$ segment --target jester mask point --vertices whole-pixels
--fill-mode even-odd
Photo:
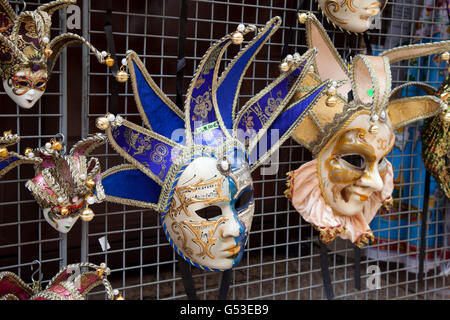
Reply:
[[[72,33],[64,33],[50,40],[51,17],[53,13],[60,9],[76,4],[76,0],[56,0],[40,6],[34,11],[26,11],[17,15],[7,0],[0,0],[0,75],[3,82],[3,87],[8,96],[22,108],[29,109],[39,100],[45,91],[50,75],[63,48],[72,43],[81,43],[87,46],[93,53],[100,63],[105,63],[109,58],[107,52],[100,52],[82,37]]]
[[[314,64],[314,72],[299,87],[298,97],[303,95],[302,86],[313,84],[324,79],[334,79],[336,85],[327,91],[327,96],[308,111],[304,119],[292,134],[293,138],[312,152],[315,158],[289,174],[287,196],[304,219],[320,231],[320,239],[327,244],[338,236],[349,240],[361,247],[373,237],[369,224],[382,204],[391,201],[391,194],[393,190],[393,169],[389,161],[385,158],[394,145],[395,137],[393,130],[414,122],[437,114],[447,107],[441,99],[432,95],[395,99],[396,94],[403,88],[409,85],[419,86],[426,89],[426,85],[418,83],[406,84],[391,90],[390,64],[401,60],[447,51],[450,45],[450,41],[420,45],[415,45],[396,48],[385,52],[378,56],[359,55],[354,57],[349,70],[326,34],[324,28],[311,12],[305,19],[308,45],[318,49],[318,54]]]
[[[106,131],[110,145],[130,163],[112,168],[105,172],[102,179],[107,201],[155,209],[161,213],[162,226],[170,244],[179,255],[194,266],[209,271],[220,271],[232,268],[241,260],[248,237],[255,209],[251,173],[277,149],[289,136],[298,124],[304,113],[322,97],[331,85],[330,81],[320,82],[310,87],[307,93],[298,99],[292,99],[298,85],[305,77],[312,64],[316,53],[315,49],[308,50],[303,56],[294,54],[281,75],[237,110],[237,103],[241,84],[245,73],[256,54],[281,24],[281,18],[275,17],[262,27],[239,25],[236,31],[223,37],[209,48],[199,65],[187,93],[184,113],[158,88],[135,52],[129,50],[127,58],[136,103],[145,127],[141,127],[120,117],[109,114],[97,119],[97,127]],[[225,68],[219,78],[222,56],[229,45],[242,43],[245,35],[255,33],[254,37]]]

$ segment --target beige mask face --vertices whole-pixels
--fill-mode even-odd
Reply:
[[[352,32],[359,33],[367,31],[370,27],[375,16],[379,14],[385,5],[386,1],[368,0],[317,0],[323,12],[331,22],[345,30]]]
[[[385,157],[393,147],[395,138],[389,119],[384,122],[378,121],[374,123],[378,128],[378,133],[370,133],[369,128],[372,124],[369,120],[370,116],[365,111],[356,114],[348,126],[340,131],[338,136],[333,140],[319,153],[318,161],[321,190],[325,200],[337,215],[353,216],[362,212],[364,204],[374,192],[382,191],[384,185],[383,179],[387,171],[387,161]]]

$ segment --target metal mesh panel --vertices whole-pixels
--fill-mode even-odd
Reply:
[[[104,262],[112,269],[111,280],[114,288],[121,289],[126,299],[186,299],[174,252],[165,237],[158,212],[108,203],[94,205],[95,218],[91,223],[79,222],[67,236],[62,236],[48,226],[24,185],[32,173],[31,167],[12,170],[0,183],[0,269],[16,272],[28,282],[30,275],[30,266],[35,258],[42,261],[43,279],[50,279],[61,265],[85,260],[97,264]],[[312,154],[289,139],[280,149],[277,175],[262,175],[259,169],[253,174],[256,206],[252,229],[243,259],[234,269],[229,295],[229,299],[326,299],[319,264],[319,250],[317,232],[299,216],[284,196],[286,172],[296,169],[311,158]],[[408,230],[406,239],[386,239],[391,250],[387,251],[388,259],[361,257],[362,290],[356,290],[354,284],[354,248],[348,241],[338,240],[329,245],[330,272],[336,299],[439,299],[448,296],[449,280],[441,272],[439,263],[432,265],[422,284],[417,281],[414,263],[419,249],[407,244],[418,242],[420,234],[414,233],[421,207],[414,204],[417,199],[411,188],[424,185],[423,163],[411,161],[410,165],[394,169],[409,174],[418,173],[418,177],[400,184],[403,188],[397,198],[407,204],[396,203],[397,211],[385,215],[390,222],[406,218],[404,225],[379,226],[379,230]],[[1,92],[2,110],[0,116],[3,128],[10,128],[22,136],[18,151],[43,144],[60,131],[65,135],[69,147],[81,137],[97,132],[94,119],[110,111],[110,82],[116,80],[83,48],[69,47],[66,56],[61,56],[59,69],[65,72],[54,72],[50,86],[39,105],[29,111],[19,109]],[[282,27],[266,44],[245,76],[240,98],[241,105],[277,76],[281,53],[293,21],[292,37],[288,52],[306,52],[304,29],[293,17],[296,13],[296,1],[254,1],[190,1],[188,12],[184,93],[203,54],[215,40],[234,30],[239,23],[255,24],[259,27],[272,17],[278,15],[283,19]],[[128,48],[136,51],[161,89],[175,102],[176,92],[176,74],[180,1],[147,1],[125,0],[112,2],[113,31],[119,63]],[[420,1],[390,0],[382,17],[382,29],[369,31],[374,49],[419,41],[414,26],[425,7],[435,14],[438,1],[431,7]],[[75,30],[101,50],[107,47],[104,31],[106,1],[83,0],[80,4],[82,11],[82,30]],[[336,30],[322,18],[313,0],[306,0],[301,9],[313,11],[323,23],[342,56],[354,55],[364,45],[362,36],[350,35]],[[200,299],[215,299],[221,275],[191,268]],[[136,123],[140,121],[130,83],[119,86],[119,114]],[[103,170],[124,162],[107,144],[94,153],[101,161]],[[449,231],[437,226],[444,226],[446,214],[429,222],[429,227],[439,229],[436,233],[427,235],[427,241],[449,236]],[[393,66],[393,86],[400,84],[410,73],[411,63]],[[371,266],[379,266],[381,273],[380,289],[372,290],[366,286]],[[439,86],[435,70],[429,62],[417,68],[424,71],[428,85]],[[441,255],[442,264],[450,260],[442,254],[444,245],[431,241],[435,245],[427,247],[427,255]],[[229,62],[239,49],[235,45],[226,52],[225,63]],[[104,251],[98,241],[106,237],[110,248]],[[90,299],[103,299],[104,292],[90,293]],[[439,24],[434,16],[426,23],[433,29]],[[415,153],[405,151],[395,157],[411,157]],[[414,143],[414,136],[405,134],[404,141]],[[395,23],[398,27],[396,33],[388,27]],[[52,28],[60,31],[56,20]],[[448,205],[435,208],[443,212]],[[377,249],[380,244],[371,244],[370,248]],[[419,128],[417,123],[410,130]]]

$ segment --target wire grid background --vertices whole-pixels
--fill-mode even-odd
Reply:
[[[29,168],[18,168],[9,173],[0,183],[0,269],[15,272],[28,283],[35,258],[42,262],[41,277],[47,281],[63,266],[81,261],[97,263],[106,262],[113,272],[109,277],[114,287],[121,290],[126,299],[186,299],[175,256],[162,230],[158,212],[108,203],[93,206],[96,217],[91,223],[78,222],[68,235],[61,235],[48,226],[40,210],[24,187],[25,181],[33,175]],[[258,169],[254,176],[256,208],[246,252],[240,264],[234,268],[228,299],[326,299],[319,264],[319,249],[316,231],[300,217],[284,196],[286,172],[296,169],[312,157],[307,151],[289,139],[279,150],[279,169],[276,175],[261,175]],[[109,100],[112,75],[84,49],[69,47],[60,58],[59,72],[53,73],[49,89],[37,106],[28,111],[17,108],[2,92],[1,122],[23,137],[16,151],[23,151],[25,147],[42,145],[57,133],[63,133],[69,148],[82,137],[96,132],[95,119],[109,111]],[[241,105],[277,76],[283,46],[287,38],[289,27],[293,26],[288,53],[306,51],[304,28],[293,17],[296,12],[296,1],[190,1],[188,12],[184,93],[203,54],[214,41],[233,31],[239,23],[255,24],[259,27],[272,17],[278,15],[283,19],[282,26],[260,52],[246,74],[240,98]],[[176,65],[178,49],[179,1],[148,1],[126,0],[113,2],[113,26],[118,64],[128,49],[136,51],[161,89],[175,102]],[[330,274],[337,299],[438,299],[448,297],[449,281],[436,266],[427,273],[424,283],[419,283],[411,267],[400,263],[361,259],[362,291],[354,288],[354,249],[348,241],[337,240],[329,246]],[[382,18],[383,26],[396,21],[408,32],[401,35],[387,33],[386,28],[370,31],[372,45],[382,45],[388,36],[397,38],[400,43],[413,43],[416,39],[412,26],[425,6],[418,1],[397,0],[389,1]],[[106,1],[79,1],[82,15],[82,30],[68,30],[84,36],[100,50],[107,48],[103,29]],[[324,21],[313,0],[306,0],[302,9],[314,12],[324,23],[329,35],[342,55],[361,53],[362,37],[337,31]],[[191,268],[200,299],[215,299],[221,275]],[[119,86],[119,114],[136,123],[141,123],[133,98],[131,84]],[[108,145],[97,149],[93,155],[101,160],[103,170],[124,162]],[[366,287],[367,268],[373,264],[381,268],[381,288],[373,291]],[[394,87],[403,81],[409,64],[393,67]],[[54,17],[52,31],[65,31],[65,17],[62,13],[59,21]],[[417,210],[410,205],[391,215],[418,214]],[[226,52],[225,63],[229,62],[239,49],[235,46]],[[98,242],[104,236],[111,247],[104,252]],[[389,253],[397,258],[413,255],[411,251],[405,252]],[[104,292],[90,293],[90,299],[104,299]],[[401,12],[402,20],[392,18],[394,9]],[[424,169],[422,165],[403,169],[411,172]],[[412,194],[402,194],[402,200],[412,202]],[[424,183],[424,175],[418,180],[404,186]],[[437,246],[427,248],[427,253],[440,251]],[[438,86],[437,79],[429,78],[428,84]],[[428,237],[449,236],[448,232]],[[39,2],[27,2],[30,8]],[[392,240],[390,244],[398,244],[400,240]],[[421,67],[428,72],[433,67]],[[433,224],[445,223],[440,219]]]

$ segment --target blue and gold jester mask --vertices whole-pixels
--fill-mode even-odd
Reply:
[[[223,54],[228,46],[252,32],[256,32],[256,27],[239,25],[238,30],[224,37],[212,45],[202,59],[189,87],[186,97],[184,115],[176,106],[157,86],[134,51],[127,52],[127,63],[131,78],[136,103],[145,126],[141,127],[120,117],[109,114],[96,120],[98,128],[106,130],[110,145],[130,163],[111,168],[104,173],[102,181],[108,201],[154,209],[160,212],[164,231],[171,245],[178,254],[194,266],[208,271],[223,271],[231,268],[241,261],[251,226],[254,210],[253,191],[251,173],[277,149],[289,136],[309,109],[331,86],[329,81],[321,82],[300,99],[291,102],[297,87],[304,78],[315,58],[316,50],[312,48],[302,56],[295,54],[290,62],[290,68],[247,102],[238,113],[237,103],[244,74],[255,56],[273,33],[280,27],[281,20],[278,16],[269,21],[226,67],[219,77],[219,70]]]

